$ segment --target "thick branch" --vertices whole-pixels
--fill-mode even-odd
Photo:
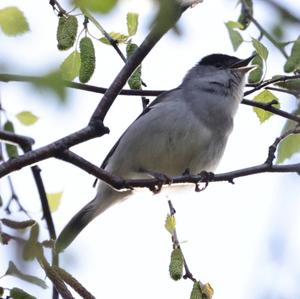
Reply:
[[[75,145],[86,141],[96,137],[101,136],[106,133],[108,133],[108,129],[103,126],[102,122],[96,123],[65,137],[58,140],[48,145],[27,153],[18,157],[7,161],[0,164],[0,177],[2,177],[13,171],[17,170],[37,162],[54,156],[58,153],[63,151]]]

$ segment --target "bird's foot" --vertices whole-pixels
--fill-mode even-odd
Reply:
[[[210,181],[212,181],[215,176],[213,172],[201,171],[198,175],[201,177],[200,182],[201,182],[205,183],[204,187],[200,188],[198,183],[196,184],[195,191],[197,192],[204,191],[207,187]]]
[[[157,179],[158,183],[149,188],[154,193],[158,193],[160,192],[162,187],[165,184],[169,184],[169,186],[172,182],[172,178],[169,176],[165,174],[151,171],[147,170],[141,169],[141,171],[146,173],[153,177],[153,178]]]

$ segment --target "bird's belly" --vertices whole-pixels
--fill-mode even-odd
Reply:
[[[172,176],[180,175],[187,169],[192,173],[196,174],[203,170],[209,171],[213,171],[218,163],[222,155],[225,146],[224,142],[219,140],[212,132],[202,126],[200,131],[198,126],[196,130],[189,130],[181,132],[169,132],[169,134],[165,134],[165,138],[153,138],[156,142],[143,147],[143,152],[142,156],[138,158],[139,164],[143,170],[148,170],[151,172],[157,172]],[[148,149],[146,154],[144,148]],[[144,159],[146,155],[148,158]]]

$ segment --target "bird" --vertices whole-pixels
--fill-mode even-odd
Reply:
[[[100,167],[112,174],[128,179],[138,179],[163,176],[168,177],[181,175],[187,170],[194,175],[204,171],[211,172],[215,170],[224,152],[228,138],[233,128],[233,120],[243,96],[246,73],[255,67],[249,64],[256,54],[244,59],[220,53],[204,56],[195,66],[189,70],[178,87],[162,93],[146,107],[140,115],[125,131],[109,152]],[[105,182],[100,180],[98,184],[97,191],[95,198],[83,207],[69,222],[62,231],[56,241],[55,248],[58,253],[65,250],[85,227],[95,218],[114,204],[123,200],[133,191],[117,191]]]

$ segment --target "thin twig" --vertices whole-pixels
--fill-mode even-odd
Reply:
[[[18,205],[20,211],[21,211],[29,218],[31,218],[27,211],[23,206],[21,203],[17,194],[15,191],[14,184],[13,186],[12,180],[10,176],[8,176],[8,181],[11,192],[11,196],[5,208],[5,211],[9,214],[11,214],[10,206],[13,201]]]
[[[274,142],[269,148],[268,156],[265,162],[267,164],[272,164],[275,158],[275,153],[280,142],[287,137],[291,135],[298,134],[300,134],[300,125],[298,125],[291,129],[289,130],[284,133],[279,137],[276,138]]]
[[[290,113],[284,111],[276,108],[274,107],[272,102],[270,103],[264,103],[246,99],[243,99],[241,103],[243,103],[243,104],[255,107],[262,109],[266,111],[272,112],[273,114],[281,116],[287,119],[293,120],[294,121],[298,123],[300,123],[300,117]]]
[[[183,276],[184,279],[191,279],[194,283],[196,280],[193,276],[193,275],[189,269],[186,259],[184,255],[181,247],[180,248],[180,243],[178,239],[176,228],[174,228],[172,232],[172,237],[173,247],[181,249],[181,251],[183,259],[183,265],[185,270],[185,274]],[[174,216],[176,212],[172,203],[171,200],[168,200],[169,209],[170,213],[170,216]],[[199,282],[201,283],[200,280]]]
[[[297,98],[300,96],[300,90],[298,91],[285,89],[283,88],[274,87],[270,86],[266,86],[268,87],[264,88],[270,90],[284,93],[293,95],[294,96]]]
[[[274,39],[271,34],[268,33],[252,15],[249,15],[249,17],[251,21],[259,30],[276,48],[280,51],[285,58],[288,58],[288,56],[283,47],[281,43]]]
[[[290,80],[300,79],[300,75],[294,75],[290,76],[285,75],[281,76],[267,80],[264,81],[258,84],[247,84],[248,87],[253,87],[253,88],[245,92],[244,91],[244,96],[246,96],[255,92],[269,85],[279,82],[284,82]]]
[[[100,94],[104,94],[107,90],[107,88],[86,84],[79,83],[65,80],[62,80],[62,81],[66,87],[72,88],[85,91],[98,93]],[[34,83],[40,80],[40,77],[34,76],[19,75],[11,74],[0,74],[0,81],[5,82],[25,82]],[[119,94],[121,95],[134,96],[157,96],[166,90],[140,90],[126,89],[122,89]]]
[[[108,40],[111,45],[115,50],[118,54],[121,59],[126,63],[126,58],[121,51],[118,46],[116,40],[113,39],[106,31],[101,25],[93,16],[93,15],[89,13],[89,11],[83,8],[81,8],[82,13],[97,27],[104,37]]]
[[[31,169],[38,191],[43,212],[43,216],[45,219],[48,229],[51,240],[56,240],[56,233],[54,224],[47,197],[43,181],[41,175],[41,170],[37,165],[33,165]],[[22,149],[24,153],[30,153],[32,150],[32,145],[34,144],[34,140],[32,138],[14,133],[0,130],[0,139],[7,141],[13,142],[19,145]],[[12,186],[10,177],[8,175],[9,182],[11,186],[11,189],[13,193],[11,198],[14,198],[18,204],[21,210],[30,218],[30,216],[21,204]],[[56,252],[52,251],[52,266],[59,266],[59,256]],[[57,291],[53,289],[53,294],[52,298],[57,299],[58,295]],[[10,200],[6,208],[7,210],[11,201]]]
[[[276,108],[270,106],[270,105],[244,99],[241,103],[251,106],[257,107],[273,113],[280,116],[299,122],[299,117],[289,113]],[[277,82],[283,82],[289,80],[295,79],[299,79],[300,75],[296,75],[292,76],[282,76],[278,78],[267,80],[257,85],[248,85],[254,88],[245,92],[244,97],[259,90],[267,86]],[[63,81],[66,86],[72,88],[92,92],[104,94],[107,90],[107,88],[99,87],[91,85],[79,83],[68,81]],[[134,96],[157,96],[166,91],[164,90],[140,90],[122,89],[119,94],[121,95]],[[30,76],[26,76],[7,74],[0,74],[0,81],[8,82],[12,81],[29,82],[33,82],[38,81],[39,77]]]

